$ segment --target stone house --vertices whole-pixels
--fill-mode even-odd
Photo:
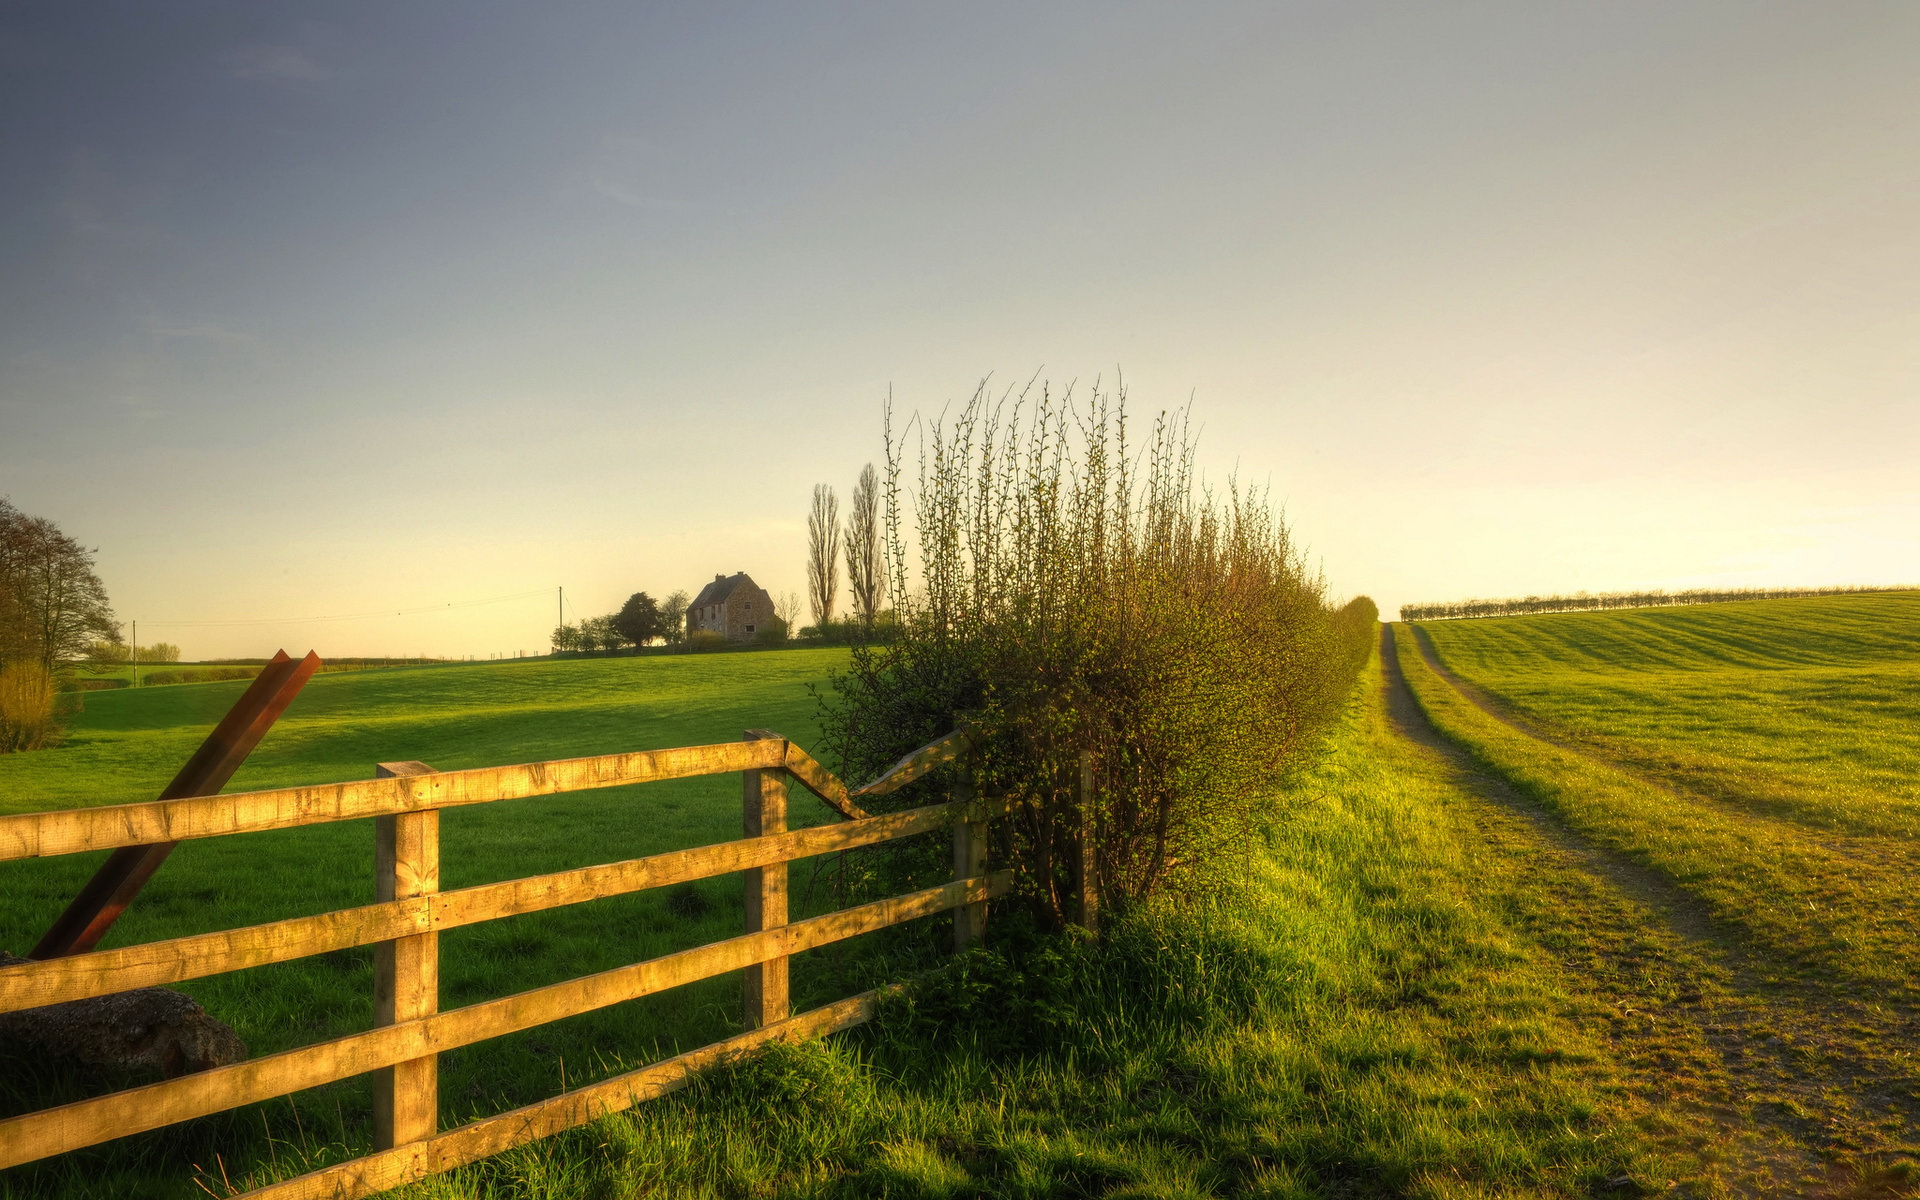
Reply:
[[[689,605],[686,616],[688,632],[710,631],[718,633],[733,641],[748,641],[777,616],[770,594],[753,582],[749,576],[742,572],[730,576],[717,575]]]

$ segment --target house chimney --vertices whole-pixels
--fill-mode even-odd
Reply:
[[[716,574],[715,578],[715,582],[720,582],[724,581],[725,577],[723,574]]]

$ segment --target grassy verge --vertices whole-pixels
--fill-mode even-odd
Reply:
[[[782,1050],[709,1079],[687,1093],[409,1190],[411,1197],[786,1196],[1088,1196],[1449,1197],[1630,1195],[1698,1170],[1697,1158],[1631,1087],[1619,1057],[1583,1028],[1596,1005],[1572,990],[1562,960],[1591,951],[1606,921],[1582,919],[1557,948],[1516,931],[1520,924],[1565,922],[1564,904],[1539,890],[1542,869],[1523,848],[1489,850],[1442,771],[1387,731],[1373,675],[1323,760],[1283,796],[1252,875],[1199,911],[1136,910],[1101,939],[1034,939],[1002,922],[992,929],[994,948],[956,960],[872,1026],[826,1043]],[[1615,968],[1677,994],[1694,985],[1664,978],[1660,955],[1627,955]]]

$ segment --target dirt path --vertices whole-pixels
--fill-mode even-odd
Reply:
[[[1778,970],[1709,918],[1703,905],[1661,874],[1594,845],[1475,761],[1429,722],[1398,668],[1392,627],[1383,625],[1381,650],[1386,704],[1397,733],[1438,757],[1459,789],[1484,803],[1475,821],[1493,851],[1517,857],[1553,898],[1525,917],[1534,933],[1598,1002],[1603,1035],[1643,1081],[1641,1095],[1701,1129],[1723,1157],[1724,1183],[1734,1194],[1750,1196],[1892,1197],[1920,1195],[1920,1173],[1908,1175],[1899,1160],[1920,1150],[1920,1021],[1872,1002],[1841,1000],[1818,988],[1784,988],[1767,982]],[[1467,700],[1521,734],[1550,742],[1454,676],[1417,640],[1423,659]]]

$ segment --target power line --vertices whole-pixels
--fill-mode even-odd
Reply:
[[[524,599],[546,595],[543,588],[499,597],[396,610],[381,610],[361,613],[295,618],[276,618],[200,621],[149,621],[150,626],[187,627],[275,625],[358,620],[413,615],[429,612],[438,612]]]

